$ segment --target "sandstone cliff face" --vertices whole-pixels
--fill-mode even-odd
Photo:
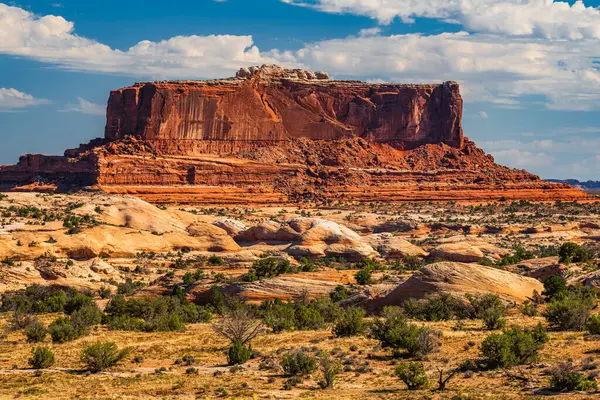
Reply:
[[[193,153],[228,153],[276,144],[289,139],[306,138],[317,140],[334,140],[357,137],[380,143],[389,143],[399,148],[412,149],[424,144],[445,144],[458,148],[462,146],[462,100],[457,83],[449,82],[439,85],[371,85],[359,82],[341,82],[322,80],[312,81],[257,75],[247,79],[235,79],[210,82],[174,82],[141,84],[111,92],[108,104],[105,138],[112,141],[132,134],[154,143],[156,148],[168,154]]]
[[[527,172],[500,166],[462,134],[462,103],[458,83],[448,82],[438,85],[410,85],[370,84],[354,81],[331,81],[326,73],[284,69],[273,65],[240,70],[235,78],[213,81],[182,81],[139,84],[112,92],[108,101],[105,137],[65,152],[64,157],[33,155],[23,156],[17,165],[0,167],[0,187],[21,189],[84,186],[93,186],[109,192],[135,194],[153,202],[234,203],[279,203],[298,200],[356,200],[361,201],[526,199],[567,200],[585,198],[584,194],[565,185],[548,183]]]

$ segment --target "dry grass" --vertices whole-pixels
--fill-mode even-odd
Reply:
[[[227,343],[213,332],[209,324],[193,324],[184,333],[147,333],[107,331],[102,328],[95,329],[90,336],[62,345],[47,344],[56,353],[57,365],[38,376],[28,368],[27,361],[34,345],[26,343],[23,332],[9,332],[0,344],[0,398],[25,397],[51,399],[122,399],[159,398],[163,399],[246,398],[395,399],[535,399],[535,393],[547,386],[548,378],[543,374],[548,367],[570,359],[580,365],[586,357],[588,365],[600,361],[600,357],[594,351],[600,349],[600,343],[586,339],[582,333],[551,333],[551,340],[545,347],[539,364],[523,367],[512,372],[531,378],[530,383],[509,379],[503,371],[478,372],[472,375],[458,374],[448,385],[448,390],[441,392],[426,390],[409,392],[401,382],[393,376],[393,365],[404,360],[393,360],[371,340],[362,337],[343,339],[333,338],[329,331],[293,332],[259,337],[253,344],[254,348],[264,356],[279,358],[285,350],[304,347],[312,351],[317,349],[330,352],[336,348],[346,354],[336,355],[343,359],[355,358],[358,364],[369,363],[371,371],[366,373],[344,372],[339,376],[336,388],[332,390],[318,390],[319,371],[290,392],[281,389],[286,378],[278,373],[259,369],[260,359],[251,360],[242,371],[233,373],[225,364]],[[437,368],[449,369],[458,366],[463,360],[477,358],[479,345],[489,332],[481,330],[480,321],[468,321],[461,331],[454,331],[455,322],[427,323],[443,332],[441,351],[428,357],[424,364],[431,378],[435,380]],[[133,352],[127,360],[106,372],[98,374],[87,374],[78,360],[81,349],[90,342],[113,340],[121,347],[133,347]],[[198,374],[186,374],[187,366],[174,364],[175,360],[186,355],[195,357]],[[530,326],[538,321],[534,318],[511,317],[509,322]],[[591,397],[585,394],[552,395],[553,399],[586,399]],[[143,356],[144,360],[137,364],[132,361],[135,356]],[[163,373],[155,373],[158,368],[167,368]],[[351,351],[353,344],[359,350]],[[48,323],[52,316],[43,319]]]

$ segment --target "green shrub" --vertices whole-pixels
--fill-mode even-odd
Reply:
[[[99,372],[113,366],[126,357],[129,353],[129,349],[118,350],[117,345],[113,342],[103,342],[89,345],[82,350],[80,359],[82,363],[86,365],[87,369],[92,372]]]
[[[59,317],[48,326],[48,332],[50,333],[53,343],[63,343],[71,341],[77,339],[78,335],[76,331],[72,325],[70,318],[66,317]]]
[[[53,352],[49,348],[45,347],[37,347],[33,350],[32,357],[28,361],[30,366],[35,369],[46,369],[51,367],[55,362],[55,357]]]
[[[267,326],[272,329],[274,333],[279,333],[288,330],[293,330],[295,327],[295,307],[291,302],[285,303],[278,299],[272,302],[266,302],[262,304],[265,309],[263,316],[264,321]]]
[[[224,260],[220,257],[216,255],[211,255],[208,259],[208,264],[212,266],[220,266],[224,265]]]
[[[487,337],[483,342],[481,346],[481,352],[489,368],[505,368],[528,363],[535,362],[539,351],[547,341],[548,337],[543,325],[539,324],[534,330],[524,330],[516,326],[499,334],[493,334]]]
[[[406,363],[399,365],[395,368],[395,372],[396,376],[406,384],[409,390],[414,390],[423,389],[427,387],[429,383],[428,378],[426,374],[423,365],[420,363],[416,363],[412,362],[410,363]]]
[[[563,278],[559,276],[550,276],[544,283],[544,289],[542,294],[547,300],[551,300],[557,298],[564,298],[568,292],[568,288],[567,281]]]
[[[410,356],[421,358],[435,351],[440,345],[440,333],[429,328],[422,326],[423,327],[409,324],[405,330],[402,333],[400,337],[401,341],[401,346],[407,353]]]
[[[350,297],[350,294],[346,286],[342,285],[338,285],[330,294],[330,298],[332,302],[339,302],[345,300]]]
[[[589,261],[590,257],[589,253],[586,248],[575,243],[567,242],[562,244],[559,250],[559,262],[568,264],[573,262],[574,263],[584,262]]]
[[[76,304],[71,299],[78,294],[75,290],[56,286],[48,286],[32,285],[21,291],[2,293],[2,303],[0,310],[4,312],[11,311],[17,311],[27,314],[31,313],[36,314],[64,312],[68,301],[72,307]]]
[[[479,313],[479,317],[483,322],[486,329],[491,330],[503,329],[506,325],[506,321],[504,317],[506,315],[506,311],[504,307],[492,307]]]
[[[327,299],[321,299],[319,300],[315,300],[310,303],[310,306],[318,311],[322,315],[324,319],[326,324],[331,324],[336,322],[340,317],[343,311],[339,304],[333,302]]]
[[[210,322],[213,316],[211,312],[205,307],[200,307],[194,304],[187,304],[182,307],[182,315],[184,323],[203,323]]]
[[[507,266],[516,264],[522,261],[534,258],[535,254],[527,250],[520,246],[517,246],[514,250],[513,254],[504,256],[498,263],[498,266]]]
[[[303,378],[300,376],[292,376],[289,378],[285,380],[282,390],[291,390],[295,387],[303,382]]]
[[[98,289],[98,294],[101,299],[108,299],[111,297],[112,293],[110,288],[105,286]]]
[[[315,358],[302,351],[294,351],[284,355],[282,360],[281,365],[285,373],[290,376],[303,376],[311,374],[316,368],[317,362]]]
[[[186,299],[184,303],[176,296],[169,296],[156,298],[140,297],[127,300],[121,295],[117,295],[111,299],[105,310],[109,320],[108,323],[112,329],[135,330],[140,330],[151,332],[181,331],[185,330],[185,322],[193,323],[196,322],[208,322],[212,316],[206,308],[197,306],[192,304],[188,304]],[[139,323],[140,319],[144,323]]]
[[[341,308],[336,304],[327,299],[310,301],[302,297],[293,301],[284,302],[278,299],[271,301],[264,301],[261,306],[261,311],[263,319],[266,325],[272,329],[274,333],[279,333],[285,330],[314,330],[323,329],[328,324],[335,322],[341,314]]]
[[[295,311],[295,325],[298,330],[314,330],[323,329],[325,325],[325,321],[323,317],[318,310],[312,307],[308,306],[298,306]]]
[[[28,343],[36,343],[43,342],[48,332],[45,326],[38,321],[35,321],[26,328],[25,332],[27,339]]]
[[[521,306],[520,310],[523,315],[531,317],[535,317],[539,315],[540,313],[535,303],[528,301],[527,301]]]
[[[470,295],[466,296],[473,308],[473,313],[475,317],[481,319],[484,323],[485,327],[490,330],[503,329],[506,324],[505,316],[507,311],[504,303],[498,295],[490,293],[476,296]]]
[[[71,323],[75,331],[78,336],[83,336],[89,334],[89,328],[96,325],[100,324],[102,320],[102,311],[94,304],[92,305],[86,305],[73,312],[71,316]]]
[[[402,264],[405,270],[412,271],[416,271],[420,270],[423,266],[423,262],[416,256],[413,256],[407,255],[402,260]]]
[[[265,259],[257,260],[246,274],[242,276],[242,280],[246,282],[254,282],[258,280],[275,277],[283,274],[296,272],[288,260],[282,260],[275,258],[267,258]]]
[[[351,268],[357,270],[364,269],[368,269],[372,271],[384,271],[386,268],[386,266],[376,260],[369,258],[363,258],[362,260],[353,264]]]
[[[126,281],[117,285],[117,294],[128,296],[132,296],[138,291],[145,287],[144,283],[140,281],[136,281],[134,282],[131,278],[127,278]]]
[[[550,385],[552,389],[561,392],[565,392],[593,390],[597,390],[598,386],[594,380],[586,378],[582,373],[576,371],[574,366],[571,364],[561,364],[550,370]]]
[[[471,313],[466,304],[462,299],[453,296],[447,293],[443,293],[435,295],[431,295],[422,300],[406,300],[403,305],[405,311],[411,318],[428,321],[440,321],[449,320],[456,316],[457,317],[463,319]]]
[[[185,290],[180,286],[176,284],[173,288],[171,293],[171,297],[174,297],[178,299],[181,304],[187,304],[187,299],[185,294]]]
[[[586,327],[586,328],[591,334],[600,335],[600,315],[595,315],[597,316],[590,316],[590,317],[587,322]]]
[[[300,264],[300,271],[303,272],[313,272],[315,271],[317,266],[316,262],[308,258],[302,257],[299,262]]]
[[[233,342],[228,352],[228,361],[229,365],[240,365],[246,363],[250,358],[252,354],[252,350],[239,342]]]
[[[404,314],[400,308],[396,307],[386,307],[383,311],[383,318],[376,318],[372,324],[370,336],[380,341],[383,348],[391,348],[394,356],[399,356],[404,349],[409,356],[422,357],[436,350],[440,346],[439,333],[426,327],[421,327],[414,325],[408,323]]]
[[[366,328],[364,320],[365,315],[365,311],[362,309],[352,307],[343,311],[336,323],[333,329],[333,333],[338,337],[344,337],[357,336],[363,334]]]
[[[565,297],[567,298],[553,300],[548,306],[544,314],[545,317],[551,325],[556,329],[564,331],[581,331],[585,329],[587,323],[594,305],[593,302],[588,299],[584,299],[573,297]]]
[[[597,384],[594,380],[586,378],[582,373],[576,371],[573,365],[569,364],[561,364],[551,370],[551,374],[550,383],[553,390],[562,392],[567,391],[580,391],[597,390]]]
[[[146,325],[144,321],[138,318],[131,317],[126,315],[120,315],[114,317],[110,319],[109,326],[109,330],[134,331],[144,331]]]
[[[318,384],[322,389],[333,388],[334,386],[337,375],[341,372],[342,368],[340,361],[333,358],[328,355],[326,355],[321,358],[321,369],[323,374],[323,378]]]
[[[373,283],[372,276],[372,269],[367,267],[360,269],[355,275],[355,278],[356,282],[360,285],[368,285],[372,283]]]
[[[466,297],[473,309],[473,315],[477,318],[479,318],[479,315],[485,311],[490,308],[500,308],[505,309],[506,307],[499,295],[491,293],[483,294],[475,295],[467,294]]]
[[[71,315],[76,311],[86,306],[90,306],[95,305],[93,298],[91,296],[81,293],[75,293],[72,297],[68,299],[64,307],[64,313]]]
[[[16,331],[18,330],[25,329],[34,322],[37,320],[30,314],[26,313],[17,310],[13,312],[9,322],[9,329]]]
[[[185,325],[182,318],[179,314],[171,314],[163,313],[156,316],[151,320],[147,321],[144,326],[144,330],[148,332],[180,332],[185,331]]]

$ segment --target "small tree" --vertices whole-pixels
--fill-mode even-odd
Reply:
[[[497,294],[487,294],[476,296],[468,295],[466,296],[474,310],[474,316],[482,320],[486,329],[490,330],[503,329],[507,323],[504,317],[506,314],[506,307],[504,303]]]
[[[234,356],[236,362],[239,363],[245,357],[235,357],[238,355],[243,355],[250,351],[250,342],[263,332],[264,328],[262,323],[251,314],[248,310],[242,308],[238,308],[232,310],[223,316],[220,321],[213,325],[215,332],[228,339],[231,343],[229,354]],[[241,347],[247,349],[243,352]]]
[[[585,262],[589,260],[589,254],[586,248],[575,243],[571,242],[567,242],[562,244],[559,250],[559,262],[568,264],[572,262],[574,263]]]
[[[55,362],[55,357],[53,352],[49,348],[39,346],[41,347],[36,347],[33,351],[32,358],[29,359],[28,362],[31,367],[35,369],[43,369],[50,368]]]
[[[558,330],[569,331],[569,330],[578,331],[584,330],[589,319],[595,303],[589,299],[567,296],[566,298],[553,300],[548,306],[544,314],[549,323]]]
[[[45,326],[38,321],[35,321],[26,328],[25,332],[27,339],[28,343],[36,343],[43,342],[47,334],[47,330]]]
[[[409,390],[415,390],[422,389],[428,387],[429,381],[424,369],[423,365],[420,363],[411,362],[402,364],[396,367],[395,373],[407,386]]]
[[[563,277],[557,276],[550,276],[544,283],[544,289],[542,294],[547,300],[551,300],[557,298],[561,298],[565,297],[568,292],[568,288],[567,281]]]
[[[360,335],[364,333],[365,329],[364,317],[366,312],[362,309],[352,307],[342,312],[342,313],[335,325],[333,329],[334,334],[339,337],[347,337]]]
[[[80,360],[87,366],[88,370],[95,373],[111,367],[120,361],[128,355],[130,351],[129,349],[118,350],[117,345],[113,342],[103,342],[89,345],[82,350]]]
[[[537,360],[538,352],[548,340],[547,333],[540,323],[534,330],[524,330],[516,326],[511,329],[505,331],[501,334],[494,334],[487,337],[483,342],[481,346],[481,353],[485,357],[488,367],[493,368],[505,368],[533,362]]]
[[[438,386],[437,390],[442,391],[446,389],[446,386],[449,382],[460,370],[459,368],[456,368],[449,371],[448,375],[444,378],[444,370],[440,368],[438,368],[438,374],[439,372],[438,381]]]
[[[334,386],[336,376],[341,372],[341,365],[340,361],[333,358],[328,355],[324,355],[321,359],[321,367],[323,374],[323,380],[319,381],[319,385],[322,389],[333,388]]]

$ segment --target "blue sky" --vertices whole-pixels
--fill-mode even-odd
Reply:
[[[547,0],[242,0],[115,1],[33,0],[0,4],[0,163],[15,163],[23,153],[57,154],[103,134],[105,104],[110,90],[144,80],[172,78],[206,78],[230,76],[242,65],[273,63],[327,71],[337,78],[400,82],[439,82],[450,79],[460,81],[466,103],[464,121],[466,135],[504,164],[529,170],[546,178],[600,179],[600,10],[600,0],[562,2]]]

